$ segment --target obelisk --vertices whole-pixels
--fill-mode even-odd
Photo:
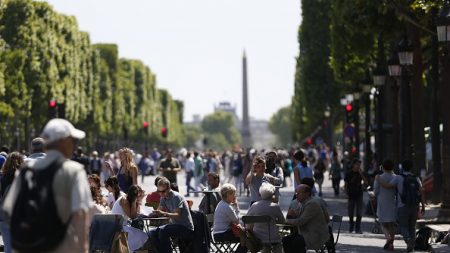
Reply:
[[[247,62],[245,50],[244,49],[243,56],[243,116],[241,129],[242,143],[242,148],[246,149],[251,147],[251,136],[249,122],[249,116],[248,97],[248,93],[247,72]]]

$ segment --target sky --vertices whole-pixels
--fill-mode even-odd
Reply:
[[[47,0],[58,12],[76,17],[81,30],[89,32],[92,43],[116,43],[119,47],[119,57],[142,60],[157,75],[157,86],[168,90],[174,98],[185,102],[184,121],[191,121],[194,114],[206,115],[213,112],[215,105],[222,101],[228,101],[237,106],[238,116],[242,116],[242,56],[245,48],[248,65],[249,103],[250,117],[267,120],[281,107],[289,105],[294,92],[295,58],[298,54],[297,30],[301,20],[300,0],[79,0],[75,1],[65,0]]]

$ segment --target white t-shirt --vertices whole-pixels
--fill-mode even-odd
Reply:
[[[107,200],[108,206],[113,207],[113,205],[114,205],[116,201],[115,196],[113,192],[109,192],[107,196]],[[124,192],[120,191],[119,198],[123,196],[127,196],[126,195]]]

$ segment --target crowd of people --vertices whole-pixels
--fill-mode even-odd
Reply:
[[[395,234],[398,226],[410,253],[414,248],[417,209],[420,203],[422,215],[425,210],[425,200],[421,190],[421,180],[411,173],[413,165],[410,161],[402,162],[400,173],[392,161],[386,159],[376,173],[369,174],[361,169],[361,161],[348,156],[340,157],[337,150],[330,151],[325,145],[305,150],[300,149],[259,151],[252,149],[244,151],[238,148],[220,154],[212,150],[204,152],[183,150],[175,153],[168,149],[161,153],[156,148],[139,154],[128,148],[123,148],[115,152],[106,152],[100,157],[97,151],[92,151],[88,157],[78,145],[78,140],[84,139],[85,133],[63,119],[53,119],[47,123],[40,137],[31,142],[31,154],[11,152],[5,146],[0,154],[1,177],[0,192],[2,204],[0,215],[0,231],[4,242],[5,252],[28,252],[29,240],[40,239],[40,244],[30,244],[52,252],[87,252],[90,219],[96,214],[115,214],[124,216],[123,231],[128,233],[128,245],[131,251],[150,247],[159,252],[172,252],[171,238],[177,238],[182,241],[192,241],[196,224],[192,204],[188,197],[204,194],[198,208],[210,225],[214,242],[233,242],[239,244],[235,252],[253,251],[254,247],[251,238],[256,238],[257,246],[264,252],[301,252],[307,249],[319,249],[325,246],[329,252],[334,252],[333,234],[329,225],[330,217],[327,203],[323,199],[322,186],[327,173],[332,183],[334,195],[338,196],[344,191],[348,199],[349,232],[362,233],[361,224],[364,206],[363,195],[366,188],[372,186],[377,202],[376,212],[386,237],[385,250],[393,250]],[[246,224],[240,212],[237,196],[249,196],[250,206],[245,216],[271,216],[269,224]],[[133,222],[146,217],[164,217],[170,220],[169,224],[148,231]],[[280,206],[280,189],[284,187],[292,187],[294,194],[286,216]],[[142,187],[146,175],[157,176],[154,182],[155,192],[146,193]],[[186,194],[180,193],[177,177],[178,173],[185,173]],[[291,227],[289,235],[281,237],[277,224],[287,224]],[[21,234],[37,232],[35,226],[39,226],[40,237],[25,240]],[[63,238],[48,240],[55,234],[53,230],[64,231]],[[144,214],[144,206],[153,208],[153,212]],[[46,192],[41,195],[30,192]]]

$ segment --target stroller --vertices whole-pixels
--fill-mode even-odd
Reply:
[[[369,201],[369,206],[374,217],[374,225],[372,228],[371,232],[375,234],[379,234],[383,233],[382,231],[381,224],[378,219],[377,212],[377,199],[374,192],[372,191],[368,191]]]

